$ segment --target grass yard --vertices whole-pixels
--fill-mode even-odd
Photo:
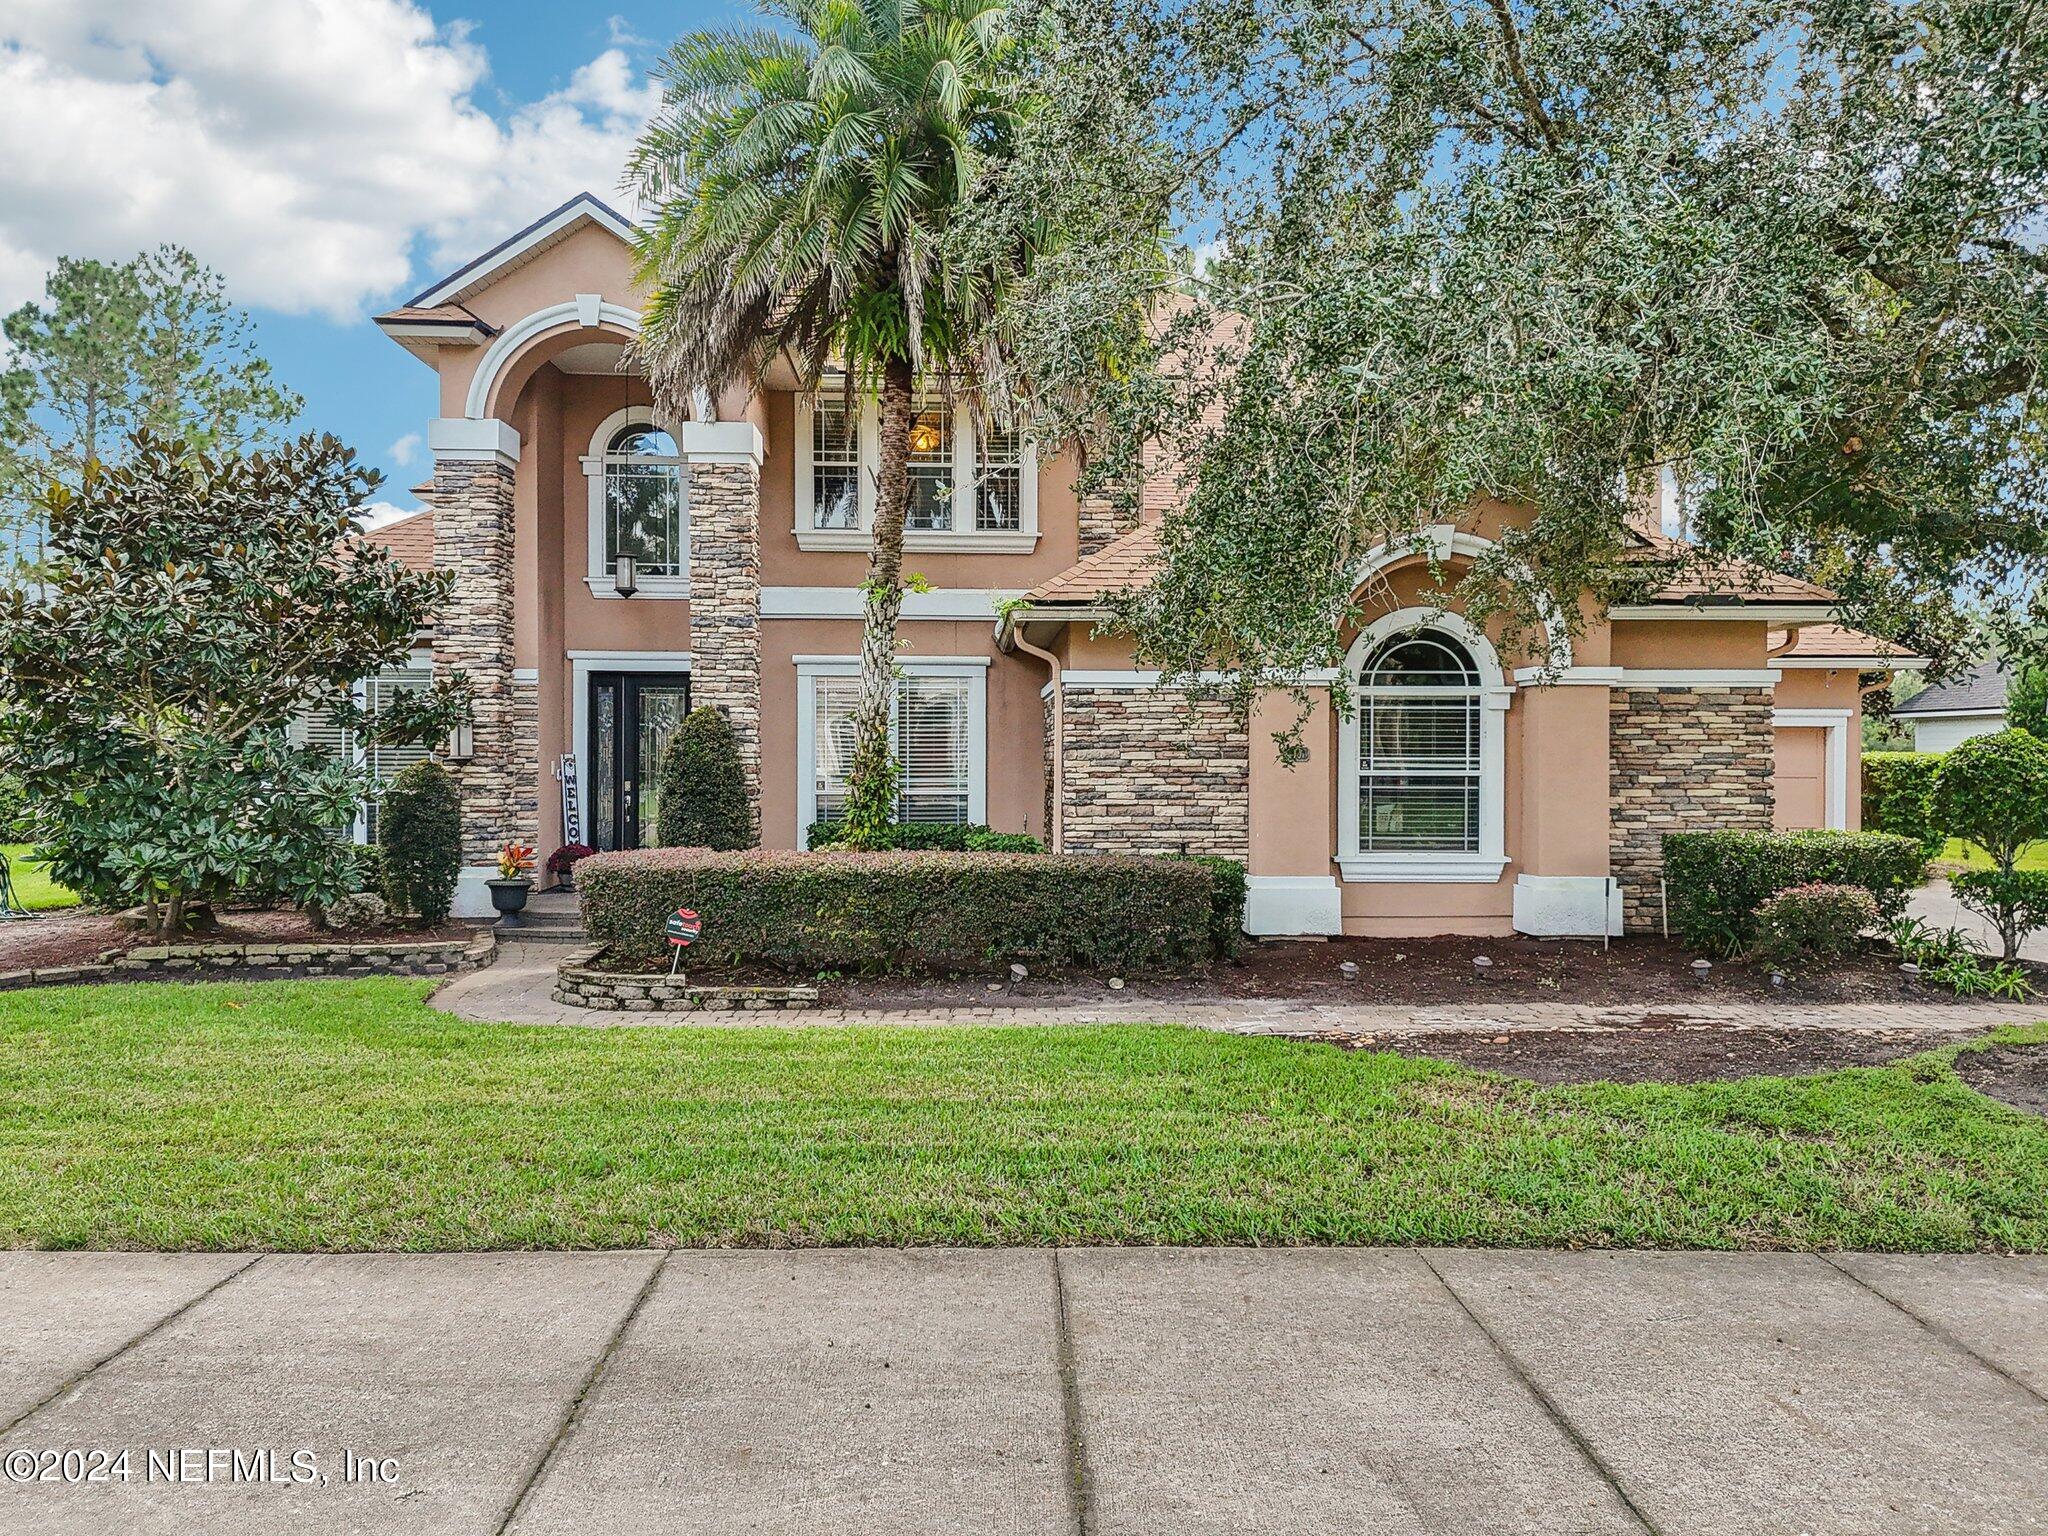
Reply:
[[[42,864],[29,861],[30,844],[0,845],[0,850],[11,862],[10,876],[16,898],[28,910],[48,910],[74,906],[79,902],[75,893],[53,881]]]
[[[2048,1248],[2048,1123],[1979,1097],[1938,1057],[1813,1077],[1714,1084],[1540,1088],[1428,1061],[1160,1027],[893,1029],[558,1029],[465,1024],[425,1007],[426,982],[373,980],[84,988],[0,994],[0,1245],[122,1248],[447,1249],[676,1244],[1411,1243],[1664,1245],[1907,1249]],[[2048,1040],[2048,1025],[2012,1037]]]
[[[1993,867],[1990,857],[1974,844],[1961,839],[1952,838],[1946,843],[1940,856],[1943,861],[1967,865],[1972,868],[1985,869]],[[2017,867],[2026,870],[2048,870],[2048,842],[2038,842],[2028,847],[2018,860]]]

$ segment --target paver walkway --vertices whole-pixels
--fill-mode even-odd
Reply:
[[[607,1027],[634,1026],[1045,1026],[1110,1023],[1170,1023],[1231,1032],[1285,1034],[1326,1032],[1399,1035],[1470,1029],[1615,1029],[1654,1019],[1680,1019],[1710,1027],[1983,1032],[1998,1025],[2040,1017],[2042,1008],[2002,1003],[1899,1002],[1834,1004],[1725,1002],[1703,991],[1701,1001],[1625,1007],[1508,1001],[1432,1006],[1319,1004],[1293,1001],[1221,1000],[1206,1004],[1107,996],[1101,1003],[872,1010],[826,1008],[783,1013],[658,1014],[595,1010],[558,1003],[550,996],[560,948],[504,945],[496,964],[456,979],[435,994],[434,1005],[469,1020]]]
[[[1209,1533],[1712,1533],[2019,1533],[2048,1531],[2048,1261],[2040,1258],[1356,1250],[853,1251],[320,1256],[0,1253],[0,1531],[43,1536],[302,1533],[799,1533],[1034,1533],[1199,1536]]]

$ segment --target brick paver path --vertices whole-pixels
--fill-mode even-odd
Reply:
[[[1976,1032],[2041,1016],[2042,1007],[2004,1003],[1878,1002],[1832,1004],[1719,1001],[1704,993],[1698,1003],[1668,1001],[1633,1007],[1504,1001],[1448,1005],[1337,1005],[1284,1001],[1224,999],[1200,1003],[1105,996],[1101,1002],[908,1009],[821,1009],[782,1013],[679,1015],[590,1010],[556,1003],[550,994],[559,947],[507,945],[493,966],[457,979],[436,993],[435,1006],[469,1020],[590,1026],[865,1027],[1047,1026],[1114,1023],[1162,1023],[1241,1033],[1403,1035],[1472,1030],[1613,1030],[1652,1020],[1681,1022],[1704,1028],[1797,1028]]]

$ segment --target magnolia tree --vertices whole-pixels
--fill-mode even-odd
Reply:
[[[2048,422],[2040,382],[2048,347],[2048,28],[2012,0],[1656,0],[1621,6],[1547,0],[1043,0],[1017,20],[1047,105],[1024,124],[1003,191],[971,212],[992,248],[1030,220],[1052,220],[1070,237],[1008,297],[1001,322],[1015,362],[1010,381],[1043,421],[1090,430],[1106,449],[1182,467],[1185,515],[1167,524],[1168,572],[1128,614],[1149,653],[1173,669],[1288,675],[1333,662],[1361,555],[1500,497],[1535,514],[1455,581],[1459,598],[1530,627],[1544,604],[1576,617],[1580,589],[1622,593],[1630,499],[1668,476],[1702,547],[1827,582],[1857,621],[1942,656],[1963,634],[1957,596],[2008,602],[2048,563]],[[1155,260],[1158,231],[1171,228],[1192,254],[1184,274]]]
[[[354,753],[335,755],[294,722],[328,719],[353,743],[415,743],[441,738],[467,710],[459,679],[395,697],[369,715],[354,694],[357,681],[404,659],[445,592],[445,578],[411,571],[359,536],[349,514],[376,483],[334,437],[306,436],[255,456],[199,453],[183,442],[138,433],[116,467],[88,466],[75,490],[55,489],[47,499],[46,581],[0,594],[0,770],[22,783],[33,827],[56,877],[94,902],[143,904],[158,935],[178,930],[191,900],[240,892],[323,908],[356,886],[348,830],[370,785]]]

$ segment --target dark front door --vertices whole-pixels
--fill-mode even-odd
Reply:
[[[688,674],[652,673],[595,673],[590,679],[588,760],[592,846],[601,851],[655,846],[659,815],[658,770],[661,753],[689,707]]]

